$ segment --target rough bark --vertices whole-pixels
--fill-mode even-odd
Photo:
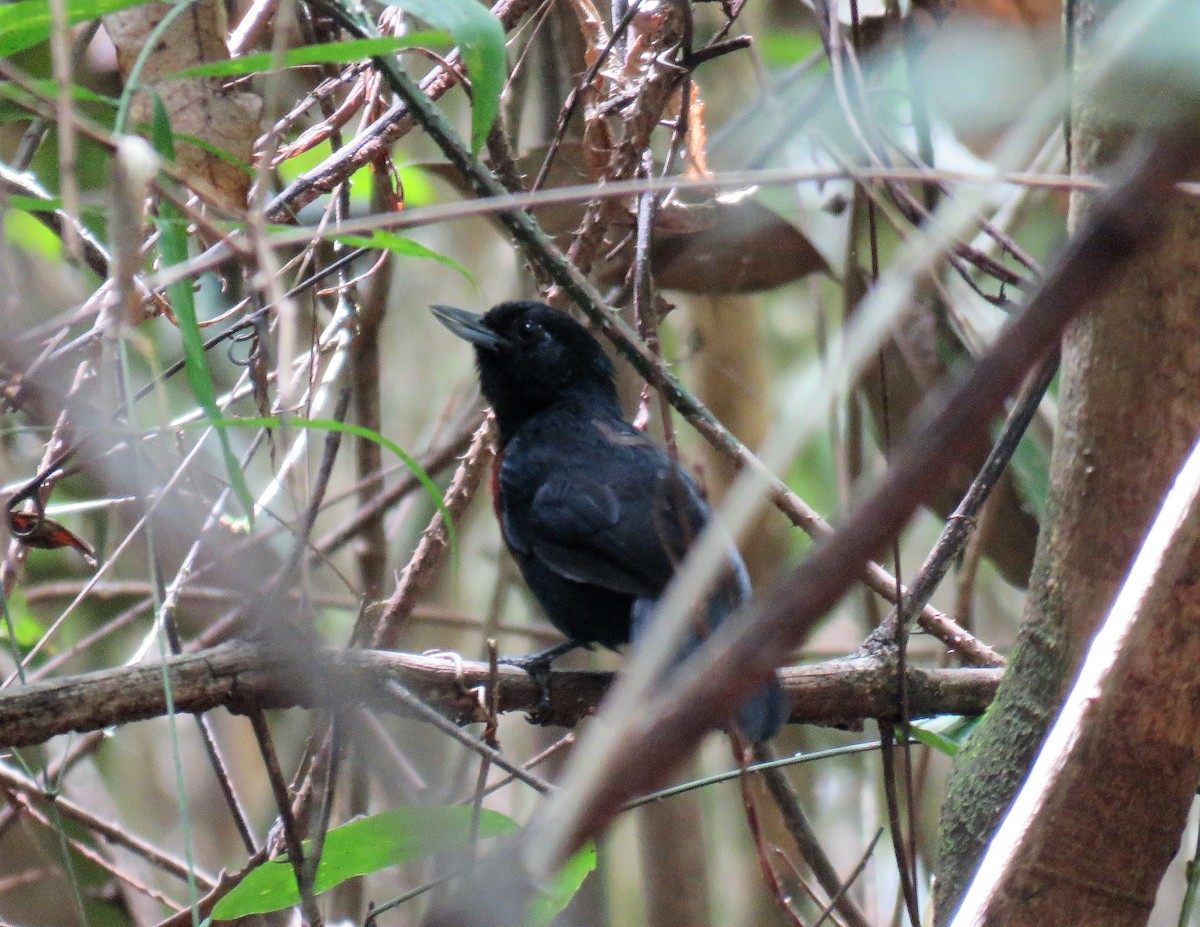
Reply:
[[[236,642],[167,660],[175,711],[195,714],[223,706],[234,712],[300,706],[332,707],[359,704],[406,716],[411,711],[386,693],[386,682],[397,681],[459,724],[486,720],[473,688],[484,685],[489,676],[488,664],[384,651],[332,649],[301,653],[272,652],[248,643]],[[162,664],[148,663],[11,687],[0,693],[0,747],[16,747],[39,743],[59,734],[94,730],[166,715]],[[896,669],[871,658],[851,658],[784,670],[781,678],[793,705],[792,721],[839,724],[898,714]],[[947,713],[981,714],[990,702],[1002,672],[996,669],[909,670],[910,709],[915,718]],[[557,670],[551,674],[548,723],[569,726],[591,714],[608,689],[613,673]],[[532,711],[541,697],[536,684],[519,668],[502,665],[498,671],[498,711]]]
[[[1200,235],[1200,206],[1179,197],[1162,207],[1160,244],[1125,266],[1093,312],[1076,319],[1064,337],[1059,426],[1052,458],[1050,496],[1019,642],[994,707],[956,764],[943,811],[942,848],[935,897],[937,924],[948,923],[987,843],[1031,765],[1068,686],[1167,489],[1200,429],[1200,257],[1194,245]],[[1195,787],[1200,752],[1170,734],[1184,728],[1194,742],[1198,707],[1169,692],[1184,676],[1171,683],[1131,687],[1123,731],[1130,765],[1113,756],[1093,784],[1108,797],[1107,811],[1059,832],[1056,856],[1076,863],[1054,874],[1039,872],[1023,905],[1009,912],[1012,923],[1144,923],[1163,869],[1173,854],[1184,822],[1165,793],[1177,785],[1189,794]],[[1193,557],[1163,601],[1162,641],[1141,643],[1155,649],[1155,674],[1194,673],[1195,632],[1200,614],[1196,583],[1200,558]],[[1078,171],[1091,175],[1111,163],[1127,141],[1093,109],[1077,112],[1075,144]],[[1085,53],[1098,21],[1116,4],[1110,0],[1080,2],[1079,52]],[[1077,217],[1087,204],[1076,198],[1071,207]],[[1147,768],[1135,757],[1158,758]]]
[[[1177,846],[1200,768],[1200,739],[1195,734],[1196,708],[1200,703],[1200,678],[1193,669],[1200,660],[1200,630],[1179,625],[1166,603],[1190,569],[1200,530],[1200,443],[1193,448],[1155,518],[1116,599],[1090,647],[1071,690],[1025,782],[990,843],[951,927],[988,927],[1011,924],[1132,925],[1146,922],[1159,880]]]

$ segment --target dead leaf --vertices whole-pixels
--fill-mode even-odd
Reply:
[[[258,94],[227,88],[221,78],[169,78],[186,67],[230,57],[225,44],[226,24],[224,8],[220,0],[198,0],[170,24],[157,43],[141,73],[139,91],[134,97],[130,112],[134,126],[150,123],[152,112],[151,90],[162,99],[175,134],[196,137],[247,165],[253,160],[253,145],[260,132],[262,101]],[[221,205],[234,209],[244,209],[252,177],[245,168],[202,147],[177,140],[175,148],[178,165],[198,187],[207,188]],[[117,51],[118,65],[123,78],[127,79],[135,61],[153,31],[173,7],[167,3],[150,3],[103,16],[103,23]]]
[[[40,549],[58,549],[69,547],[76,549],[90,566],[98,566],[92,546],[87,542],[61,524],[44,516],[40,517],[35,513],[10,510],[8,513],[9,531],[18,542],[27,546]]]
[[[694,294],[708,295],[756,292],[794,281],[816,272],[829,272],[825,260],[802,232],[747,193],[690,193],[688,198],[668,198],[657,212],[650,264],[658,287]],[[583,146],[576,144],[561,145],[542,189],[546,190],[594,183],[585,162]],[[565,249],[586,213],[586,203],[574,202],[537,207],[532,212],[546,231]],[[610,285],[619,282],[629,264],[630,234],[625,234],[624,248],[594,269],[598,282]],[[450,164],[424,164],[421,168],[449,183],[466,196],[470,194],[458,172]],[[518,168],[525,177],[536,176],[546,152],[539,147],[518,158]],[[609,250],[622,246],[622,242],[609,240]],[[632,233],[632,225],[621,232]]]
[[[656,284],[662,288],[707,295],[757,292],[797,280],[815,272],[829,272],[823,257],[799,229],[750,196],[715,196],[711,203],[711,221],[707,228],[697,231],[656,235],[651,251],[651,263]]]

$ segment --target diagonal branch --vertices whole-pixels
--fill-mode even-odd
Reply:
[[[1195,138],[1185,133],[1164,132],[1137,149],[1125,163],[1125,177],[1097,204],[1086,225],[1069,245],[1023,313],[1000,333],[994,345],[904,444],[882,484],[851,515],[844,526],[761,601],[752,619],[725,624],[675,677],[680,684],[644,705],[636,717],[609,719],[614,750],[575,767],[573,781],[550,800],[541,819],[525,842],[525,864],[534,877],[557,868],[584,840],[602,830],[630,796],[661,781],[712,726],[712,718],[732,715],[734,708],[760,686],[818,616],[833,607],[859,575],[870,556],[891,541],[938,482],[944,464],[979,435],[1026,373],[1057,344],[1069,319],[1091,307],[1116,270],[1157,237],[1157,207],[1196,160]]]
[[[1196,444],[1182,467],[1088,653],[1082,669],[1024,784],[989,847],[950,927],[1039,922],[1044,912],[1070,906],[1075,924],[1130,924],[1144,921],[1171,853],[1154,852],[1164,846],[1177,847],[1200,769],[1200,739],[1196,736],[1200,687],[1194,671],[1200,648],[1200,635],[1169,606],[1172,586],[1191,565],[1200,527],[1200,444]],[[1145,843],[1088,858],[1081,866],[1077,850],[1112,833],[1105,820],[1111,814],[1131,814],[1130,807],[1113,808],[1114,795],[1140,793],[1152,796],[1128,803],[1152,808],[1139,835]]]
[[[832,535],[832,528],[719,421],[655,355],[621,318],[612,312],[592,282],[568,259],[527,210],[512,207],[498,212],[497,217],[534,265],[541,268],[593,323],[649,384],[657,388],[699,433],[740,470],[750,468],[763,480],[769,499],[800,528],[818,540]],[[496,176],[471,153],[420,87],[390,58],[377,58],[378,66],[391,87],[475,193],[481,198],[504,198],[510,193]],[[992,665],[1002,662],[996,653],[931,606],[924,607],[917,617],[923,628],[977,664]],[[894,604],[905,592],[883,567],[868,559],[859,571],[863,579],[874,590]],[[370,37],[364,27],[334,3],[327,8],[347,30],[359,37]]]

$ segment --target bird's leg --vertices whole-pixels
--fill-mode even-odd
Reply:
[[[540,724],[548,715],[550,708],[550,666],[555,659],[584,645],[577,641],[569,639],[551,647],[523,656],[499,658],[498,662],[525,670],[538,689],[539,695],[538,702],[529,714],[530,720]]]

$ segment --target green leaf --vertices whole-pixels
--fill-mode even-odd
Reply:
[[[34,88],[32,92],[10,83],[0,82],[0,122],[28,121],[35,118],[39,110],[38,101],[44,106],[49,101],[54,101],[57,96],[57,84],[52,80],[30,80],[29,84]],[[115,108],[118,104],[117,100],[91,91],[78,85],[72,85],[70,94],[75,103],[92,104],[98,107]]]
[[[447,31],[459,46],[471,80],[473,94],[471,139],[473,152],[478,153],[483,147],[499,109],[499,102],[507,74],[504,29],[498,19],[477,0],[384,0],[438,28]]]
[[[1040,520],[1044,517],[1049,491],[1049,453],[1033,435],[1026,433],[1019,442],[1014,452],[1011,463],[1022,496]]]
[[[952,757],[959,753],[966,741],[981,719],[977,717],[968,717],[952,715],[948,715],[914,723],[909,727],[913,738]]]
[[[776,29],[755,36],[755,45],[759,50],[765,64],[770,67],[785,68],[798,64],[823,45],[817,30],[803,31]],[[818,68],[827,69],[828,65],[823,60]]]
[[[6,599],[7,609],[4,622],[0,622],[0,638],[15,642],[22,650],[35,646],[45,633],[44,627],[36,619],[30,611],[24,595],[18,585]],[[4,593],[0,591],[0,597]]]
[[[217,157],[246,174],[253,176],[256,169],[249,163],[207,140],[191,134],[172,131],[172,137],[173,145],[181,143],[189,144]],[[138,132],[152,134],[153,128],[145,124],[140,124],[136,127]],[[293,226],[284,226],[289,229]]]
[[[151,141],[156,152],[163,158],[169,161],[175,161],[175,156],[172,133],[169,117],[161,98],[156,95],[154,97],[153,118],[151,129]],[[175,210],[173,206],[169,201],[164,204],[171,210]]]
[[[352,435],[378,444],[393,453],[404,463],[423,486],[445,521],[452,555],[457,558],[457,542],[456,529],[451,516],[443,501],[441,491],[433,480],[414,458],[395,443],[373,430],[362,426],[330,419],[315,419],[287,418],[287,426],[314,430],[331,431]],[[217,418],[210,423],[223,427],[280,428],[285,424],[283,419],[274,416],[242,418]],[[201,426],[210,422],[193,423]]]
[[[349,879],[442,851],[467,847],[472,839],[472,808],[452,806],[448,807],[400,808],[363,818],[330,830],[326,836],[321,857],[314,880],[314,893],[319,894]],[[225,920],[283,909],[298,903],[300,898],[291,862],[277,858],[260,865],[216,905],[212,913],[213,920]],[[479,814],[479,837],[500,836],[518,831],[516,823],[503,814],[485,809]]]
[[[595,843],[590,841],[570,858],[549,886],[540,891],[530,905],[527,921],[529,927],[546,927],[563,910],[579,889],[587,875],[595,869],[597,860]]]
[[[12,196],[8,198],[8,207],[15,209],[22,209],[29,213],[52,213],[57,209],[62,209],[62,197],[51,197],[45,200],[40,197]]]
[[[446,31],[436,30],[409,34],[402,37],[386,37],[351,40],[299,47],[287,50],[279,57],[278,66],[284,68],[316,64],[346,64],[416,46],[447,45],[453,40]],[[274,54],[267,52],[205,63],[184,69],[171,76],[178,78],[208,76],[242,76],[270,70],[275,62]]]
[[[204,411],[207,421],[215,428],[226,470],[233,490],[248,518],[253,521],[253,499],[241,468],[233,451],[216,400],[216,391],[207,362],[203,337],[199,329],[191,281],[184,279],[168,286],[168,293],[183,343],[186,376],[194,397]],[[188,259],[187,223],[177,208],[164,197],[160,202],[156,222],[160,235],[158,247],[163,268],[185,263]],[[157,152],[166,160],[174,160],[173,135],[165,108],[160,98],[155,94],[152,141]]]
[[[186,133],[174,133],[174,140],[178,142],[185,142],[219,158],[247,174],[254,176],[255,170],[252,165],[220,147],[202,138]]]
[[[18,208],[13,208],[3,215],[3,234],[4,240],[49,260],[58,261],[62,256],[61,240],[48,228],[28,212],[22,211]],[[20,199],[30,199],[25,196]]]
[[[71,96],[76,101],[102,104],[114,109],[118,104],[118,99],[96,93],[80,85],[71,84]],[[29,83],[43,100],[54,100],[58,96],[57,83],[51,79],[30,79]],[[0,97],[20,102],[33,100],[33,95],[21,87],[7,83],[0,83]],[[8,7],[0,7],[1,12]]]
[[[427,247],[409,238],[384,230],[374,230],[370,237],[345,234],[333,236],[334,240],[352,247],[357,247],[387,250],[402,256],[429,259],[439,262],[461,274],[469,282],[475,284],[473,276],[458,262]]]
[[[0,56],[10,56],[45,41],[50,35],[52,22],[49,4],[49,0],[20,0],[0,6]],[[67,18],[70,25],[97,18],[102,15],[142,4],[148,0],[67,0]]]
[[[53,212],[63,208],[61,197],[52,197],[45,199],[32,196],[18,195],[8,196],[8,204],[12,209],[16,209],[31,213]]]

